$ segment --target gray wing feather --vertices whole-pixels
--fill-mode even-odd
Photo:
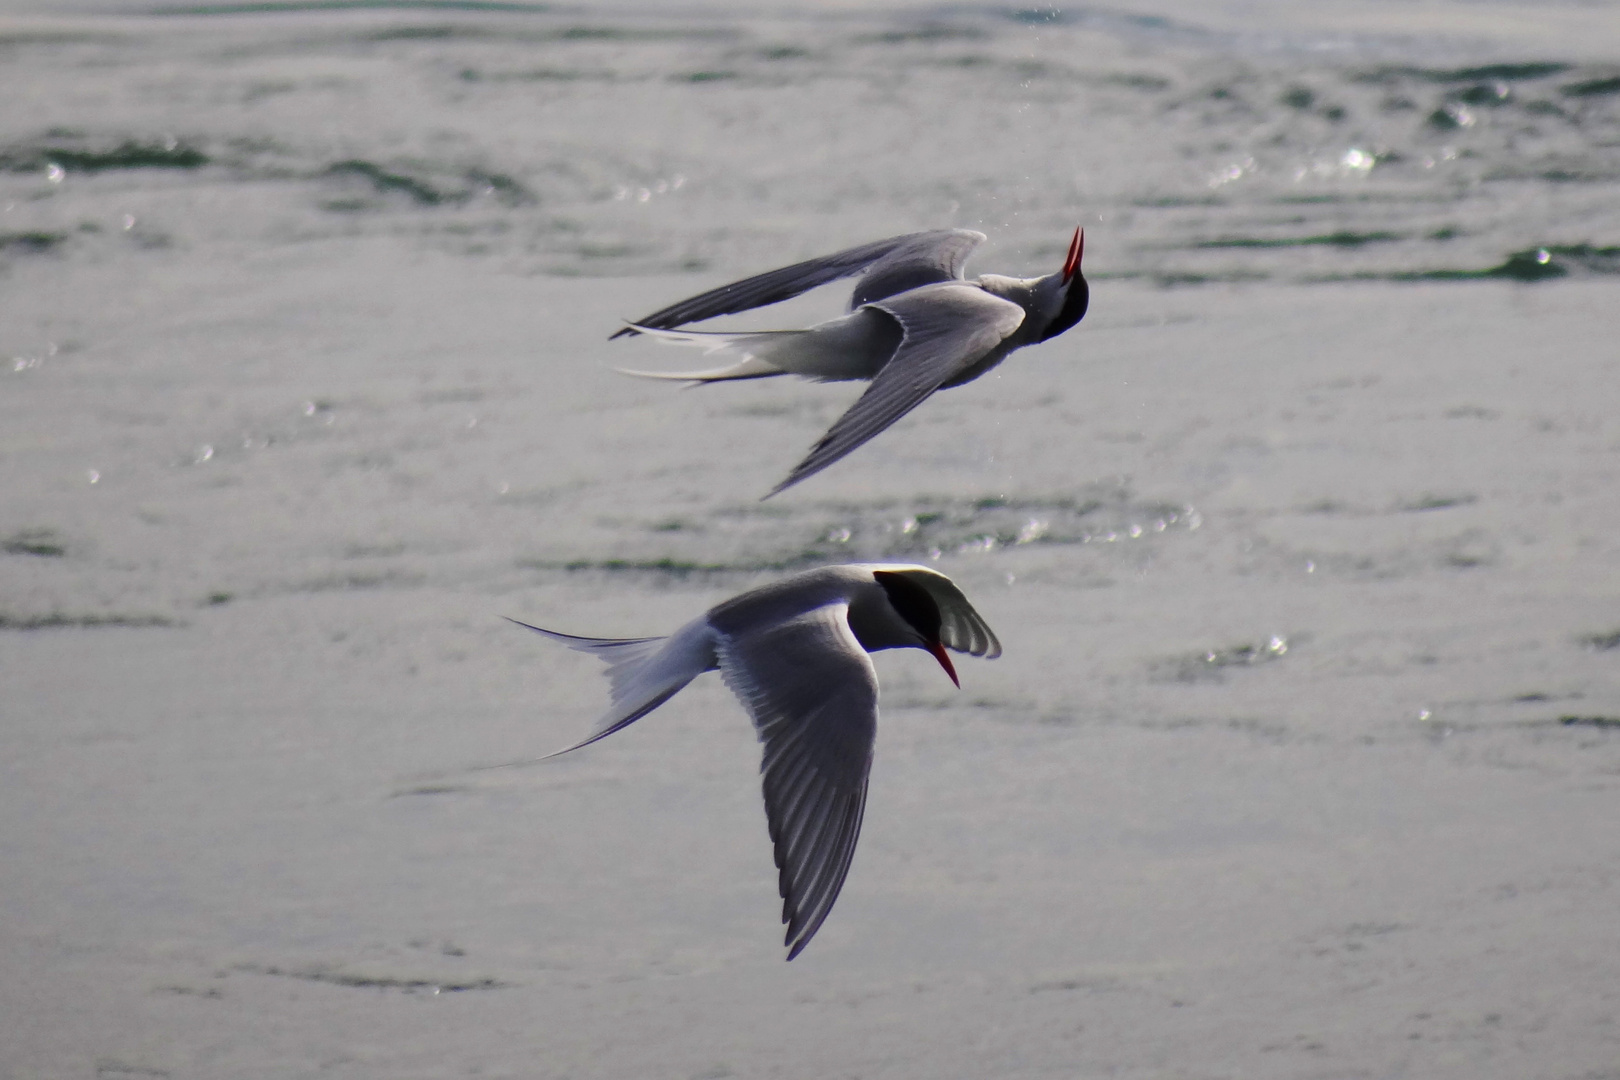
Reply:
[[[638,333],[637,326],[663,330],[722,315],[732,314],[783,301],[835,280],[868,271],[857,288],[851,307],[903,291],[899,286],[910,280],[905,289],[959,277],[968,253],[984,239],[983,234],[967,230],[936,230],[887,238],[743,279],[689,298],[644,317],[610,336],[614,338]]]
[[[857,283],[849,306],[850,310],[927,285],[961,279],[966,258],[986,237],[977,231],[957,229],[916,234],[899,239],[904,241],[871,266]]]
[[[761,770],[768,823],[778,868],[789,961],[801,952],[830,912],[848,873],[862,821],[876,728],[877,688],[875,669],[849,628],[846,605],[839,602],[757,630],[722,637],[719,652],[722,677],[752,715],[763,750]]]
[[[870,440],[920,404],[937,389],[984,358],[1020,326],[1026,314],[1020,306],[994,296],[974,285],[946,283],[923,288],[868,306],[891,314],[901,325],[904,335],[892,359],[881,369],[865,393],[839,419],[788,476],[765,497],[770,497],[822,470]]]

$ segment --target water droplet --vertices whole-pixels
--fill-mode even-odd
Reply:
[[[637,190],[637,201],[641,203],[648,203],[651,197],[651,191],[644,187]]]
[[[1535,258],[1536,263],[1540,265],[1547,265],[1550,261],[1550,253],[1546,248],[1541,248],[1536,251]]]
[[[1267,651],[1276,656],[1281,656],[1286,654],[1288,646],[1285,637],[1273,635],[1269,640],[1267,644]]]
[[[214,455],[214,449],[212,445],[204,444],[199,448],[194,457],[194,464],[201,464],[210,460]]]
[[[506,481],[500,481],[497,486],[497,493],[504,496],[510,492],[510,483]]]
[[[901,524],[901,531],[902,535],[910,535],[916,532],[918,528],[918,523],[916,517],[907,517]]]
[[[1020,530],[1016,538],[1016,544],[1025,544],[1033,542],[1041,538],[1047,534],[1049,528],[1048,523],[1039,519],[1030,518]]]
[[[134,215],[126,213],[122,217],[122,227],[124,231],[131,231],[136,223],[136,219]]]
[[[1128,528],[1129,536],[1134,539],[1142,537],[1144,530],[1140,525],[1133,524]]]
[[[834,543],[847,543],[851,538],[852,533],[850,529],[843,527],[838,527],[829,531],[826,537],[827,540]]]
[[[87,470],[87,479],[90,484],[97,484],[101,478],[101,475],[98,470],[92,468]]]
[[[1305,568],[1307,574],[1313,574],[1316,568],[1315,561],[1307,560]]]
[[[302,407],[304,415],[308,417],[314,416],[317,408],[314,402],[310,401],[305,401]]]
[[[1431,717],[1431,711],[1427,709],[1421,709],[1418,714],[1418,719],[1421,721],[1428,721]]]
[[[46,173],[46,177],[48,181],[54,184],[61,184],[65,177],[65,170],[59,165],[53,162],[47,164]]]

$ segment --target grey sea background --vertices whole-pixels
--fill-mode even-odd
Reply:
[[[106,1078],[1542,1078],[1614,1080],[1620,1067],[1620,8],[1605,2],[1118,3],[1108,6],[402,3],[5,4],[0,25],[0,1078]],[[883,712],[863,840],[837,908],[805,955],[785,965],[753,736],[742,708],[708,677],[626,732],[563,760],[524,764],[583,735],[607,699],[598,664],[510,625],[502,615],[592,636],[663,634],[722,598],[796,569],[855,558],[927,562],[954,577],[1004,639],[999,661],[962,660],[960,693],[921,652],[879,656]],[[698,354],[607,337],[627,318],[744,274],[901,231],[963,225],[989,234],[968,272],[1049,273],[1083,224],[1092,311],[1078,328],[929,403],[827,473],[760,502],[858,390],[777,379],[687,391],[616,374],[614,367],[688,366]],[[836,314],[847,293],[831,289],[730,323],[772,329]]]

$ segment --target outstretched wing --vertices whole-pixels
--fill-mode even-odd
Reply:
[[[896,318],[904,335],[894,355],[852,407],[842,415],[792,472],[765,497],[770,497],[827,467],[886,429],[940,388],[986,357],[1016,331],[1026,317],[1023,308],[970,284],[947,283],[919,289],[869,305]]]
[[[732,636],[722,636],[718,649],[722,676],[750,713],[763,746],[762,777],[768,823],[778,868],[789,961],[799,954],[825,920],[845,881],[861,826],[876,728],[878,690],[875,669],[847,623],[847,604],[836,603]]]
[[[820,285],[866,271],[850,308],[925,284],[958,279],[967,256],[986,237],[971,230],[936,230],[888,238],[763,273],[691,297],[644,317],[612,334],[611,338],[637,334],[640,327],[667,329],[726,314],[732,314],[790,299]]]

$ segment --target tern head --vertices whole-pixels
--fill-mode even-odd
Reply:
[[[878,570],[872,575],[884,589],[891,607],[904,623],[915,635],[915,640],[907,643],[931,653],[956,685],[960,688],[960,682],[940,636],[943,619],[939,605],[927,589],[900,572]]]
[[[1089,287],[1080,269],[1083,255],[1084,241],[1083,227],[1077,227],[1073,235],[1064,264],[1059,274],[1052,276],[1063,291],[1063,300],[1057,314],[1043,330],[1039,340],[1045,341],[1061,334],[1079,322],[1085,315],[1089,301]]]

